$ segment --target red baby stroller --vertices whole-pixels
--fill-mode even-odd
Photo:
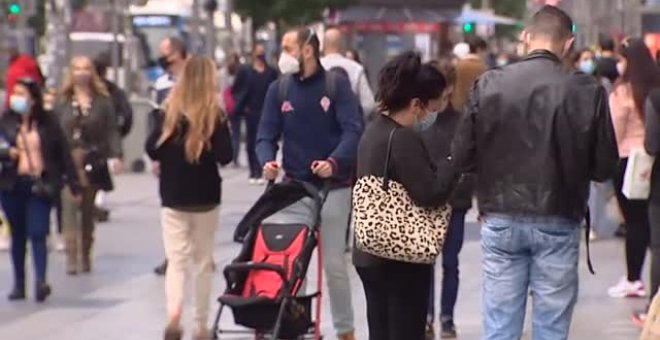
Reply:
[[[224,274],[227,284],[226,290],[219,298],[220,307],[214,323],[213,339],[217,340],[223,334],[254,333],[256,339],[299,339],[314,335],[313,339],[320,340],[321,291],[322,281],[321,250],[318,254],[318,291],[310,295],[300,295],[314,249],[319,243],[319,231],[321,210],[328,192],[327,184],[321,192],[312,184],[294,181],[289,181],[271,185],[244,217],[237,227],[234,238],[243,244],[242,249],[237,258],[229,265],[224,268]],[[251,329],[247,331],[220,329],[219,324],[224,306],[232,308],[235,324]],[[315,298],[315,318],[312,320],[312,302]]]

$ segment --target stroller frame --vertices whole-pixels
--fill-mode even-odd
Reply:
[[[281,334],[283,321],[289,307],[295,307],[299,300],[307,301],[311,313],[311,305],[314,300],[314,317],[310,320],[312,323],[306,333],[299,336],[294,339],[308,339],[321,340],[321,319],[323,295],[322,291],[323,279],[323,261],[320,230],[321,226],[321,210],[329,192],[329,182],[326,182],[320,191],[309,183],[297,182],[307,191],[307,195],[301,197],[309,197],[313,199],[316,207],[316,214],[313,225],[305,226],[305,246],[311,246],[309,257],[311,258],[315,247],[317,251],[317,279],[316,292],[310,295],[293,295],[303,283],[307,275],[307,267],[303,271],[304,275],[300,277],[292,276],[291,281],[287,276],[286,270],[287,268],[269,263],[249,261],[237,262],[238,258],[231,264],[226,266],[223,271],[227,286],[224,292],[218,299],[220,306],[215,318],[212,330],[212,340],[219,340],[221,335],[230,335],[253,334],[255,340],[266,339],[269,335],[271,340],[277,340]],[[262,270],[276,273],[282,281],[282,285],[277,297],[273,302],[277,304],[277,315],[274,323],[271,328],[264,332],[254,329],[221,329],[220,323],[225,306],[233,307],[224,300],[232,291],[232,284],[238,281],[231,276],[239,273],[246,275],[253,270]],[[261,226],[261,221],[255,225],[254,224],[243,238],[234,237],[238,240],[250,240],[254,243],[255,234]],[[269,182],[264,195],[275,186],[274,182]],[[247,247],[244,242],[239,259]],[[312,245],[308,244],[309,240],[313,241]]]

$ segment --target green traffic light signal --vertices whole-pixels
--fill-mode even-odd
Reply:
[[[574,34],[576,33],[578,29],[576,24],[573,24],[572,27],[572,33]]]
[[[13,15],[17,15],[20,14],[21,10],[21,8],[20,4],[16,3],[11,3],[9,6],[9,14]]]
[[[463,31],[466,33],[472,33],[474,28],[472,23],[465,23],[463,26]]]

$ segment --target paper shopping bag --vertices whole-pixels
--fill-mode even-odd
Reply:
[[[654,161],[654,157],[649,155],[642,149],[633,149],[629,156],[627,166],[625,171],[622,192],[624,196],[631,200],[643,200],[648,199],[650,192],[650,176]]]

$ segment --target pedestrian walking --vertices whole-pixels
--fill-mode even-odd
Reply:
[[[650,281],[649,289],[651,300],[656,295],[660,286],[660,168],[659,170],[660,162],[654,161],[653,167],[650,176],[651,191],[650,191],[648,212],[650,228],[650,248],[651,252]],[[660,153],[660,89],[653,89],[645,103],[645,148],[648,153],[657,158]],[[646,309],[633,316],[643,324],[646,318],[647,311]]]
[[[158,78],[154,84],[154,100],[161,108],[163,104],[168,97],[171,90],[181,75],[185,63],[188,57],[186,42],[177,37],[170,37],[163,40],[159,47],[159,56],[158,60],[159,64],[165,72],[162,76]],[[155,129],[156,122],[164,118],[158,116],[163,112],[155,109],[150,117],[150,123],[151,130]],[[154,268],[154,274],[161,276],[165,275],[167,267],[167,260],[164,260],[162,263]],[[152,170],[157,176],[160,171],[160,165],[156,160],[152,164]]]
[[[630,200],[622,192],[623,182],[628,162],[628,158],[632,151],[643,148],[645,139],[644,108],[648,95],[652,89],[660,87],[660,71],[656,66],[650,51],[641,39],[632,39],[624,42],[621,52],[621,58],[617,67],[622,75],[613,92],[610,96],[610,106],[620,158],[618,170],[614,178],[615,191],[618,203],[627,227],[625,242],[626,276],[622,277],[619,282],[608,290],[608,294],[613,297],[641,297],[646,296],[647,292],[641,278],[642,269],[650,241],[648,211],[648,200]]]
[[[164,340],[177,340],[182,338],[181,320],[183,311],[183,300],[185,284],[191,272],[194,289],[194,302],[195,340],[209,340],[208,319],[212,275],[214,238],[219,222],[219,209],[221,194],[221,181],[217,164],[225,165],[233,161],[232,149],[227,118],[221,110],[216,91],[217,85],[215,66],[212,60],[205,57],[193,56],[186,62],[179,79],[165,105],[163,119],[159,120],[147,140],[146,149],[148,156],[162,165],[159,180],[162,206],[161,219],[164,246],[168,261],[166,276],[166,289],[168,322],[164,336]]]
[[[347,262],[345,256],[345,238],[349,222],[352,171],[355,165],[358,142],[362,131],[362,119],[348,79],[324,70],[320,63],[320,42],[316,33],[310,27],[287,32],[282,39],[282,54],[278,64],[283,76],[271,85],[267,93],[257,139],[257,154],[264,170],[264,177],[268,180],[275,180],[282,169],[286,178],[308,182],[321,186],[324,181],[331,181],[332,187],[322,211],[321,246],[323,254],[323,265],[328,286],[330,304],[335,330],[340,340],[353,340],[355,327]],[[281,137],[283,160],[281,165],[276,159]]]
[[[472,207],[472,198],[474,183],[473,175],[466,174],[460,179],[449,200],[452,211],[449,228],[442,250],[442,280],[440,304],[440,322],[441,338],[455,338],[457,334],[454,319],[454,313],[459,287],[459,254],[463,245],[466,212]],[[447,85],[442,94],[438,116],[435,122],[428,130],[421,132],[426,147],[435,164],[444,162],[451,152],[451,143],[459,123],[463,114],[452,106],[450,102],[455,87],[457,75],[453,55],[445,55],[430,64],[435,67],[444,75]],[[429,307],[427,321],[427,334],[428,338],[434,338],[435,303],[435,269],[430,281]]]
[[[32,56],[21,53],[16,40],[9,39],[10,45],[8,49],[9,63],[6,70],[5,77],[5,86],[6,92],[5,103],[6,109],[9,109],[10,102],[9,100],[16,82],[20,79],[29,78],[41,86],[44,84],[44,78],[37,62]]]
[[[325,32],[324,45],[324,57],[321,58],[321,63],[324,68],[329,71],[335,68],[339,68],[345,71],[348,76],[351,86],[353,92],[359,101],[361,110],[365,121],[374,113],[376,106],[373,93],[367,79],[364,68],[361,64],[342,55],[344,49],[343,42],[343,37],[341,31],[335,28],[331,28]]]
[[[590,180],[601,182],[611,178],[618,158],[615,139],[605,90],[594,78],[566,69],[562,62],[574,42],[571,17],[557,7],[546,5],[534,14],[523,35],[528,55],[517,63],[488,71],[476,83],[467,105],[467,111],[453,142],[452,155],[458,170],[475,173],[478,179],[476,189],[479,208],[482,215],[481,242],[483,257],[483,338],[487,340],[521,339],[528,295],[532,296],[533,339],[567,339],[573,311],[578,295],[578,267],[581,224],[587,213],[587,203]]]
[[[66,188],[62,192],[62,214],[67,256],[66,272],[70,275],[75,275],[79,272],[88,273],[92,271],[92,248],[94,240],[95,220],[95,198],[99,190],[112,190],[110,171],[119,172],[123,166],[121,159],[121,140],[114,108],[108,91],[95,69],[91,59],[79,56],[72,59],[69,72],[65,80],[62,91],[62,97],[56,109],[71,149],[72,155],[82,186],[82,202],[78,203],[73,199],[72,192]]]
[[[420,56],[412,52],[407,52],[395,58],[384,66],[379,75],[377,99],[382,111],[368,127],[360,143],[358,153],[358,183],[353,194],[354,203],[364,199],[359,190],[360,182],[374,177],[401,184],[415,205],[426,208],[440,208],[447,200],[452,190],[454,179],[454,172],[448,159],[448,151],[443,161],[434,164],[420,134],[430,129],[435,122],[439,111],[445,108],[450,97],[445,92],[447,83],[440,71],[430,64],[422,64]],[[368,253],[356,246],[353,251],[353,261],[362,282],[366,297],[369,340],[381,340],[424,339],[433,265],[391,260]],[[380,225],[380,221],[368,220],[369,212],[354,210],[355,224],[363,223]],[[414,228],[419,217],[411,207],[405,207],[406,211],[403,218]],[[411,249],[418,245],[410,244]]]
[[[484,60],[487,50],[487,44],[482,38],[474,36],[470,38],[467,43],[469,47],[469,54],[459,59],[456,66],[457,78],[451,101],[453,107],[460,111],[464,110],[472,86],[478,77],[482,75],[488,68]]]
[[[231,122],[234,157],[236,160],[240,151],[241,137],[241,130],[242,122],[245,121],[247,134],[246,143],[246,149],[248,158],[249,170],[249,183],[255,185],[262,185],[266,183],[262,176],[262,169],[256,154],[256,146],[257,132],[267,90],[271,83],[275,81],[278,77],[278,72],[267,64],[266,59],[266,51],[265,46],[261,44],[256,44],[252,53],[252,64],[240,67],[231,90],[236,101],[236,105],[230,117]]]
[[[26,248],[28,239],[32,246],[32,256],[34,263],[35,285],[35,299],[42,303],[51,293],[51,288],[47,282],[47,265],[48,253],[46,241],[50,224],[50,212],[54,201],[64,183],[68,184],[70,190],[74,193],[73,200],[79,200],[80,187],[66,139],[57,118],[44,111],[42,95],[39,84],[28,78],[16,80],[10,99],[10,109],[0,118],[0,159],[3,171],[0,177],[0,195],[3,209],[11,226],[11,255],[14,277],[14,288],[8,296],[9,300],[22,300],[26,298],[26,279],[25,266]]]
[[[110,64],[110,57],[108,53],[103,53],[97,57],[94,61],[97,74],[100,76],[110,95],[117,120],[117,124],[122,140],[130,133],[133,123],[133,110],[126,94],[116,83],[107,78],[107,71]],[[98,222],[105,222],[109,220],[110,216],[110,211],[103,207],[105,200],[105,193],[102,191],[97,194],[95,212],[96,218]]]

